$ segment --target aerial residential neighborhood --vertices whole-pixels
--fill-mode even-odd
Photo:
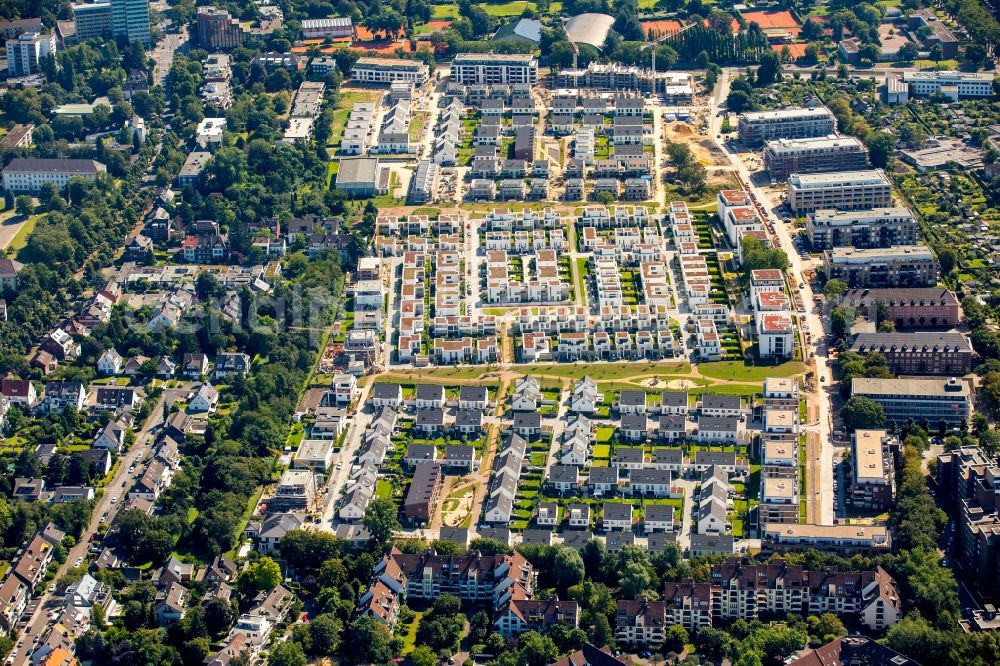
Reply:
[[[177,0],[44,1],[1,5],[0,104],[0,658],[6,666],[304,666],[311,664],[542,666],[997,664],[1000,594],[998,487],[1000,394],[1000,25],[994,0],[773,3],[472,0],[184,3]]]

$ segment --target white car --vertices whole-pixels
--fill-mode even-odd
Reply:
[[[111,504],[113,505],[117,503],[118,499],[118,496],[113,496],[111,500]]]
[[[79,556],[75,562],[75,567],[79,567],[82,563],[84,558],[81,556],[80,558]]]

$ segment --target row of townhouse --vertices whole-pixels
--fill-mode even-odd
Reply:
[[[442,213],[436,219],[424,214],[411,214],[404,216],[381,214],[377,217],[375,227],[378,235],[407,237],[412,235],[417,237],[459,235],[465,218],[460,214]]]
[[[557,228],[550,230],[540,229],[509,232],[510,231],[486,231],[483,236],[483,246],[486,251],[503,251],[513,254],[524,254],[549,249],[561,254],[569,250],[565,230]]]
[[[643,447],[619,447],[608,467],[591,467],[586,477],[580,473],[586,464],[578,464],[570,449],[563,452],[563,458],[549,468],[545,483],[547,487],[564,494],[573,495],[585,494],[595,497],[612,496],[621,491],[638,496],[671,497],[677,493],[672,487],[671,478],[693,474],[699,477],[704,487],[713,476],[721,481],[720,485],[725,491],[722,497],[724,503],[728,496],[728,477],[745,477],[749,470],[748,460],[731,451],[698,450],[693,458],[684,456],[682,448],[656,447],[648,455]],[[725,523],[725,511],[723,511],[720,526]],[[706,533],[713,530],[699,529],[698,533]]]
[[[639,227],[616,227],[610,231],[606,229],[599,229],[594,226],[584,224],[579,226],[579,239],[581,250],[602,251],[606,253],[618,250],[625,252],[631,252],[636,245],[659,244],[663,241],[655,224]]]
[[[530,231],[542,229],[552,230],[565,228],[568,219],[562,214],[549,206],[541,210],[527,210],[519,211],[506,208],[495,208],[487,212],[484,217],[477,220],[476,226],[483,231]]]
[[[430,322],[431,335],[448,337],[469,336],[478,337],[482,336],[495,335],[497,331],[497,319],[495,315],[481,315],[477,317],[466,315],[459,316],[452,315],[448,316],[434,316]]]
[[[711,299],[712,287],[709,269],[705,257],[700,254],[680,254],[677,258],[680,271],[680,283],[678,291],[691,307],[701,304],[708,303]]]
[[[390,440],[398,424],[397,409],[389,406],[375,406],[375,416],[362,435],[357,457],[358,471],[350,476],[345,494],[338,504],[338,516],[344,521],[359,521],[363,518],[368,505],[373,498],[378,477],[378,469],[394,446]]]
[[[413,153],[413,145],[410,141],[409,128],[411,119],[410,104],[409,100],[403,99],[397,99],[392,105],[383,118],[376,145],[372,148],[372,152],[387,154]]]
[[[425,311],[425,301],[428,255],[422,252],[405,251],[402,258],[397,329],[398,335],[398,361],[403,362],[412,361],[423,354],[423,337],[426,326],[425,322],[429,313]]]
[[[557,458],[561,464],[566,465],[585,466],[591,461],[595,439],[595,428],[590,419],[580,414],[567,416],[565,426],[561,435],[560,447]]]
[[[579,228],[590,226],[600,229],[612,229],[622,227],[639,227],[656,226],[655,218],[649,214],[648,208],[641,206],[619,206],[611,208],[598,204],[588,204],[577,218],[576,223]]]
[[[694,255],[698,253],[698,238],[697,231],[694,225],[694,220],[686,202],[680,201],[674,201],[669,204],[669,213],[670,229],[678,255]]]
[[[677,352],[675,341],[670,330],[650,331],[641,330],[633,333],[626,331],[597,331],[592,334],[580,332],[562,332],[555,334],[555,344],[553,349],[552,341],[547,334],[534,332],[525,333],[521,335],[522,355],[525,361],[555,359],[563,361],[587,360],[644,359],[673,358]]]
[[[666,629],[674,623],[692,631],[739,619],[749,620],[792,613],[805,615],[829,612],[851,617],[871,630],[882,631],[896,623],[902,616],[902,606],[896,583],[888,573],[879,567],[874,570],[854,573],[806,570],[801,566],[788,564],[780,560],[760,565],[743,564],[737,559],[712,567],[710,583],[699,583],[689,580],[666,583],[661,600],[653,601],[642,597],[617,602],[616,637],[620,642],[635,646],[659,647],[664,642]]]
[[[371,145],[374,126],[375,106],[374,102],[357,102],[353,105],[342,136],[340,150],[342,154],[351,155],[361,155],[366,153]]]
[[[495,362],[499,356],[499,346],[498,338],[494,335],[474,338],[467,336],[456,338],[449,338],[435,337],[432,341],[432,352],[435,363],[443,365],[449,364],[470,363],[485,364]]]
[[[493,460],[492,472],[487,488],[483,518],[484,522],[496,525],[506,525],[510,523],[519,482],[527,450],[527,444],[521,436],[513,432],[505,433],[499,449]]]
[[[458,149],[462,146],[463,120],[466,114],[466,109],[460,100],[454,97],[450,97],[438,116],[435,127],[432,154],[433,162],[439,166],[448,167],[456,165],[458,156]]]
[[[485,269],[486,275],[486,288],[485,301],[492,303],[515,303],[532,302],[555,303],[567,301],[570,295],[570,286],[561,276],[558,253],[550,248],[536,251],[533,255],[512,257],[505,251],[487,251]],[[517,273],[511,270],[512,264],[518,268]]]

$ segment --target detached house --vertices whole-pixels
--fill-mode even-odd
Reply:
[[[208,384],[202,384],[197,391],[188,404],[187,411],[193,413],[214,413],[218,405],[219,397],[219,393],[215,388]]]

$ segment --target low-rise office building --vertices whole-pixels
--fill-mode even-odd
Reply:
[[[77,177],[89,180],[106,171],[105,165],[92,159],[67,159],[15,158],[2,170],[3,189],[12,192],[29,192],[38,191],[45,183],[52,183],[62,190],[71,178]]]
[[[968,382],[956,378],[942,379],[910,378],[879,379],[871,378],[852,378],[851,395],[869,398],[883,407],[887,426],[895,423],[898,427],[912,420],[918,423],[926,422],[935,431],[942,421],[949,429],[958,429],[967,423],[971,409],[971,391]]]
[[[913,72],[905,72],[903,80],[907,84],[910,96],[924,96],[939,93],[953,101],[960,99],[991,97],[993,93],[993,76],[987,73],[979,72],[935,71],[928,72],[917,71]]]
[[[787,202],[791,210],[797,214],[813,212],[822,209],[836,209],[845,210],[868,209],[892,206],[892,185],[883,170],[872,170],[794,174],[789,177],[787,188]]]

